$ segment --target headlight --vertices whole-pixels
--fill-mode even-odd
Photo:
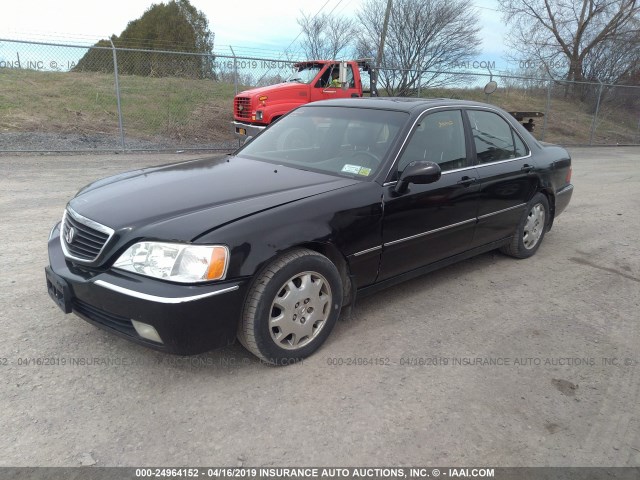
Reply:
[[[263,118],[263,111],[258,110],[256,113],[256,120],[261,121]]]
[[[193,283],[224,279],[228,265],[229,249],[225,246],[192,245],[155,242],[141,242],[133,245],[122,254],[114,264],[114,267],[143,275],[183,283]]]

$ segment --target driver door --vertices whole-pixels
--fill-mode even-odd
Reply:
[[[438,181],[430,184],[410,184],[408,190],[402,194],[395,193],[395,181],[386,183],[383,193],[384,210],[383,229],[383,251],[378,281],[387,279],[465,251],[471,248],[477,217],[479,188],[477,172],[471,160],[471,149],[466,138],[461,110],[443,110],[426,114],[416,125],[397,162],[397,169],[392,180],[397,180],[406,166],[412,161],[431,161],[439,164],[443,174]]]
[[[311,90],[311,101],[328,100],[326,99],[360,97],[358,89],[356,88],[352,65],[350,64],[347,65],[347,89],[341,87],[331,86],[332,76],[334,72],[339,72],[339,63],[333,63],[327,65],[318,76]]]

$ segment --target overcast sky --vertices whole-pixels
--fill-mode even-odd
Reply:
[[[215,50],[220,53],[232,46],[244,54],[272,58],[274,53],[289,46],[301,32],[296,20],[302,12],[313,15],[319,11],[350,16],[356,11],[360,4],[360,0],[280,0],[273,2],[254,0],[233,1],[191,0],[192,4],[207,15],[211,29],[215,34]],[[152,4],[161,2],[150,0],[111,0],[100,2],[81,0],[4,0],[0,16],[0,38],[48,41],[68,41],[91,43],[114,34],[121,34],[128,22],[141,16]],[[483,45],[479,60],[500,60],[504,51],[503,38],[505,29],[500,20],[496,0],[473,0],[481,16]]]

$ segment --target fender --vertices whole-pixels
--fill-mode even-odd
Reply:
[[[202,243],[220,243],[228,246],[231,254],[227,278],[251,276],[283,252],[294,247],[313,245],[333,245],[347,262],[352,273],[357,279],[357,285],[369,284],[375,280],[380,255],[369,255],[354,262],[350,258],[355,253],[379,246],[382,241],[382,220],[383,212],[379,185],[374,182],[362,182],[355,188],[344,189],[310,197],[239,219],[210,232],[197,240]],[[326,196],[326,202],[318,202],[316,198]]]

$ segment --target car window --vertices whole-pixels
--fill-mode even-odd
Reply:
[[[254,159],[300,168],[360,179],[372,178],[383,164],[389,150],[402,126],[409,121],[409,113],[367,108],[355,108],[309,105],[298,109],[283,117],[235,153]]]
[[[528,149],[524,143],[518,135],[512,129],[513,138],[514,136],[515,146],[515,151],[516,157],[521,157],[525,156],[529,153]]]
[[[339,64],[332,64],[322,75],[314,87],[319,88],[323,88],[332,87],[332,76],[334,72],[339,73],[340,68]],[[348,88],[355,88],[355,80],[352,65],[348,64],[347,66],[345,83],[348,85]]]
[[[398,163],[398,173],[401,173],[408,164],[414,161],[429,161],[438,163],[443,171],[464,168],[467,164],[466,145],[461,111],[454,110],[432,113],[423,118],[416,127]]]
[[[526,155],[526,148],[522,142],[513,131],[507,121],[497,114],[492,112],[475,110],[468,110],[468,117],[471,125],[471,129],[476,149],[477,159],[480,164],[510,159]],[[513,141],[517,139],[519,143]]]
[[[285,82],[292,82],[303,83],[307,84],[311,83],[316,76],[320,71],[323,65],[321,64],[304,64],[297,67],[297,71],[291,74]]]
[[[315,88],[326,88],[331,86],[332,79],[332,75],[335,70],[337,76],[339,72],[339,64],[332,64],[325,70],[319,80],[315,83]]]

